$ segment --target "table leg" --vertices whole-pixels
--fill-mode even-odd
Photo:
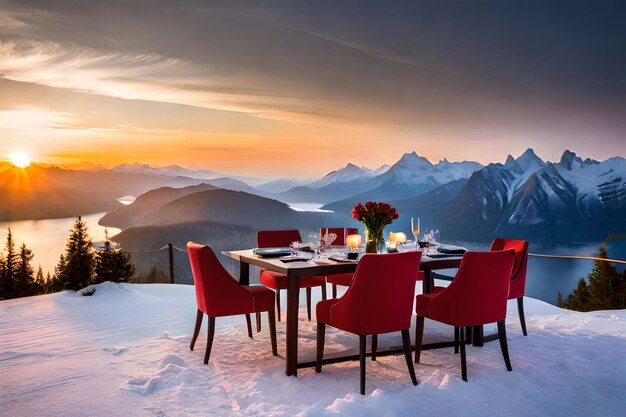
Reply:
[[[299,301],[299,291],[300,293],[299,283],[300,277],[289,270],[287,278],[288,282],[287,293],[287,306],[286,329],[286,368],[285,372],[287,376],[297,376],[298,360],[298,323]]]
[[[424,275],[423,284],[423,294],[427,294],[431,293],[433,284],[433,274],[432,270],[426,269],[424,270],[423,271]]]
[[[240,261],[239,266],[240,264],[239,277],[239,284],[242,285],[249,285],[249,264],[242,261]]]

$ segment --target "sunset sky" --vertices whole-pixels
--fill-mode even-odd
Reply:
[[[304,177],[320,175],[351,162],[372,167],[395,162],[404,153],[413,150],[435,162],[441,159],[502,163],[508,154],[518,155],[531,146],[544,159],[557,160],[565,148],[599,160],[626,154],[626,1],[334,1],[113,1],[0,1],[0,161],[17,151],[28,152],[34,161],[64,165],[86,163],[108,166],[128,162],[181,165],[237,174],[271,177]]]

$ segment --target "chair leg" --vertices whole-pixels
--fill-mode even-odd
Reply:
[[[467,381],[467,372],[466,355],[466,351],[463,328],[460,328],[459,335],[460,354],[461,356],[461,368],[462,378],[466,383]]]
[[[508,371],[512,371],[512,368],[509,356],[508,350],[508,346],[507,342],[506,333],[505,321],[504,320],[497,322],[499,339],[500,345],[506,366]]]
[[[454,353],[457,354],[459,353],[459,332],[460,328],[456,326],[454,328]]]
[[[317,324],[317,338],[316,342],[317,346],[316,363],[315,370],[316,374],[321,372],[325,338],[325,328],[326,324],[318,321]]]
[[[311,321],[312,318],[311,313],[311,287],[307,287],[309,288],[306,288],[306,295],[307,309],[307,313],[308,321]]]
[[[415,363],[419,363],[420,361],[421,350],[423,337],[424,323],[424,317],[417,315],[416,318],[415,344]]]
[[[366,335],[359,335],[359,345],[360,367],[360,391],[361,395],[365,395],[365,386],[366,364]]]
[[[417,381],[413,364],[411,358],[411,351],[410,338],[409,329],[404,329],[406,330],[402,330],[402,336],[404,348],[404,352],[407,365],[411,379],[414,385],[417,385]]]
[[[373,334],[371,340],[371,357],[372,361],[376,361],[376,356],[378,340],[378,336],[377,334]]]
[[[249,338],[253,338],[252,332],[251,319],[250,314],[245,314],[246,322],[247,326],[248,336]]]
[[[208,364],[211,350],[214,337],[215,325],[215,317],[208,316],[208,324],[207,343],[204,360],[204,365]]]
[[[193,351],[195,343],[199,334],[204,314],[201,310],[198,309],[196,319],[194,331],[190,345],[190,350]]]
[[[275,312],[273,311],[268,311],[268,318],[271,342],[272,352],[273,355],[276,356],[278,355],[277,348],[276,327],[275,316]]]
[[[336,284],[332,284],[332,295],[335,300],[337,297],[337,286]]]
[[[261,313],[256,313],[256,324],[257,332],[258,334],[261,330]]]
[[[524,308],[523,301],[523,297],[518,297],[517,300],[518,312],[521,325],[524,337],[525,336],[527,336],[527,331],[525,319]]]
[[[465,343],[468,344],[472,344],[474,339],[474,331],[473,326],[467,326],[463,329],[462,327],[461,330],[461,331],[465,330]]]
[[[277,311],[276,309],[277,317],[277,318],[280,323],[281,319],[281,315],[280,296],[280,290],[277,289],[276,292],[276,303]]]
[[[327,292],[326,283],[324,280],[324,284],[321,286],[321,290],[322,300],[327,300]]]

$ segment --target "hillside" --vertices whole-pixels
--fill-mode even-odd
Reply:
[[[69,217],[114,209],[120,204],[115,199],[127,195],[136,195],[161,186],[183,186],[202,183],[200,180],[190,178],[117,172],[109,170],[83,171],[33,165],[23,169],[18,169],[7,163],[0,163],[0,195],[8,196],[0,207],[0,221],[28,219],[58,218]]]

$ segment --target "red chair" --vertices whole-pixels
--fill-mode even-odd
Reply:
[[[529,242],[522,240],[515,240],[509,239],[497,238],[492,241],[490,250],[493,251],[512,249],[515,251],[515,258],[510,279],[510,286],[508,299],[517,299],[518,312],[524,337],[527,336],[527,332],[524,312],[523,299],[525,292],[525,285],[527,269],[528,254]]]
[[[257,245],[259,248],[270,247],[288,247],[293,241],[301,241],[301,237],[298,230],[263,230],[257,232]],[[281,319],[280,290],[287,289],[287,277],[283,274],[271,271],[261,270],[260,281],[265,286],[274,290],[276,294],[276,303],[279,322]],[[311,287],[322,287],[322,298],[326,299],[325,283],[321,281],[318,277],[300,277],[300,288],[306,288],[307,306],[307,310],[308,320],[311,321]]]
[[[326,277],[326,282],[332,285],[332,297],[337,299],[337,285],[345,286],[349,287],[352,281],[354,273],[347,273],[343,274],[330,275]],[[352,234],[358,234],[358,229],[354,228],[323,228],[319,231],[322,235],[326,233],[326,229],[330,233],[334,233],[337,235],[337,239],[332,243],[335,245],[346,245],[346,236]]]
[[[514,260],[514,250],[509,250],[488,252],[467,252],[454,279],[449,286],[435,293],[416,295],[416,337],[415,362],[419,363],[424,326],[424,317],[451,325],[455,327],[455,351],[460,345],[462,378],[467,382],[467,372],[464,334],[463,327],[482,325],[489,323],[497,322],[499,342],[508,372],[512,370],[508,352],[505,324],[507,301],[509,290],[509,281]]]
[[[188,242],[187,247],[195,288],[197,304],[197,314],[194,332],[189,349],[193,351],[205,313],[209,318],[206,350],[203,364],[208,364],[215,331],[215,317],[245,314],[248,328],[248,336],[252,337],[250,318],[250,313],[268,312],[272,350],[273,355],[277,355],[274,303],[274,295],[272,291],[261,286],[241,286],[222,265],[211,248],[192,242]]]
[[[360,393],[365,394],[365,374],[366,336],[401,331],[407,365],[413,384],[418,385],[411,359],[409,327],[410,329],[414,292],[421,255],[421,251],[391,254],[367,254],[362,257],[357,267],[352,284],[342,297],[320,302],[316,305],[317,321],[317,349],[316,372],[321,372],[325,335],[325,329],[327,324],[336,328],[359,335],[360,369]]]

